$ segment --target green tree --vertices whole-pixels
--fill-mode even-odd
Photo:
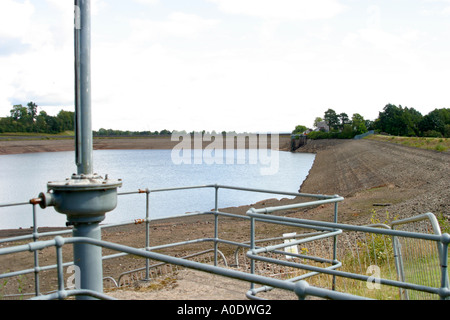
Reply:
[[[44,110],[37,114],[38,105],[33,102],[29,102],[25,108],[22,104],[14,105],[10,112],[10,117],[0,118],[0,132],[25,132],[48,133],[59,133],[68,130],[74,130],[74,112],[61,110],[56,117],[50,116]]]
[[[403,136],[411,136],[419,134],[419,129],[418,125],[422,119],[422,115],[419,112],[412,108],[404,108],[401,106],[398,107],[391,104],[387,104],[381,113],[380,111],[379,116],[375,123],[378,130],[394,135]]]
[[[362,134],[368,131],[366,125],[366,123],[364,119],[360,114],[356,113],[352,115],[352,128],[353,132],[357,135]]]
[[[10,110],[11,118],[16,121],[24,119],[26,119],[27,115],[28,115],[28,111],[26,107],[24,107],[20,104],[21,105],[15,105],[14,104],[13,109]]]
[[[419,127],[418,125],[422,119],[422,114],[413,108],[407,108],[407,107],[403,109],[403,117],[404,131],[402,135],[409,136],[418,136],[420,133]]]
[[[43,112],[42,110],[36,118],[35,126],[36,128],[36,132],[41,133],[46,133],[48,132],[48,128],[47,119],[49,118],[48,114],[44,111]]]
[[[449,137],[448,126],[450,126],[450,108],[444,108],[442,109],[436,109],[432,111],[426,115],[422,118],[418,125],[420,131],[424,136],[428,132],[434,131],[438,132],[445,137]]]
[[[348,124],[344,124],[343,127],[342,132],[338,133],[337,138],[344,139],[352,139],[355,135],[354,131],[352,129],[352,125]]]
[[[171,133],[171,131],[164,129],[160,131],[159,134],[160,135],[170,135]],[[203,133],[205,133],[205,130],[203,130]]]
[[[320,121],[321,122],[324,120],[320,117],[316,117],[314,121],[314,124],[313,124],[315,128],[317,128]]]
[[[11,118],[10,132],[26,132],[30,124],[30,116],[28,115],[28,111],[26,107],[24,107],[20,104],[21,105],[15,105],[14,104],[13,109],[10,110]]]
[[[57,117],[59,120],[61,126],[60,130],[62,131],[60,132],[67,131],[73,131],[74,129],[74,116],[75,116],[74,112],[61,110],[58,114]]]
[[[337,129],[339,125],[339,118],[335,111],[333,109],[329,109],[325,112],[324,117],[324,119],[330,128],[331,129]]]
[[[340,122],[340,128],[343,129],[345,124],[350,124],[349,118],[347,114],[345,113],[340,113],[338,116],[338,118]]]
[[[375,122],[371,120],[366,119],[364,122],[365,122],[365,127],[366,125],[367,130],[374,130],[375,128]]]
[[[400,115],[401,112],[397,106],[391,104],[387,104],[384,108],[382,112],[379,112],[379,116],[377,120],[377,127],[380,131],[392,134],[394,134],[398,135],[397,129],[396,127],[396,123],[401,116]]]
[[[29,102],[27,105],[27,113],[30,117],[32,122],[36,119],[37,113],[37,108],[38,106],[33,102]]]
[[[293,131],[292,134],[301,134],[307,130],[307,127],[302,125],[297,125]]]

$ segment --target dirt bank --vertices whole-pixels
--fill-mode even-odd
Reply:
[[[352,204],[351,212],[357,210],[357,206],[353,205],[354,201],[364,200],[382,203],[391,204],[387,210],[400,217],[407,216],[428,212],[449,214],[450,176],[450,154],[370,140],[334,140],[322,141],[314,141],[304,148],[297,151],[318,151],[317,157],[308,178],[300,188],[304,192],[330,194],[338,194],[345,197],[347,202]]]
[[[43,138],[39,139],[32,139],[24,137],[17,138],[8,140],[4,139],[0,139],[0,155],[29,153],[46,152],[51,152],[74,151],[74,138],[50,139]],[[172,141],[171,136],[164,136],[160,137],[142,137],[126,138],[122,137],[112,138],[94,138],[93,143],[94,150],[129,149],[172,149],[180,143],[183,139]],[[290,135],[280,135],[278,145],[275,149],[285,150],[289,150],[290,140]],[[203,142],[203,148],[212,142],[205,139]],[[268,136],[267,146],[271,148],[271,138]],[[192,148],[194,148],[194,143],[192,138]],[[227,145],[224,139],[224,147]]]
[[[345,197],[345,201],[339,205],[339,222],[361,224],[367,224],[374,210],[384,220],[387,209],[391,216],[405,217],[427,212],[441,213],[449,217],[450,180],[449,171],[450,157],[449,153],[441,153],[368,140],[325,140],[312,142],[296,152],[313,152],[317,154],[314,164],[307,179],[299,189],[303,193],[338,194]],[[231,289],[228,281],[222,286],[220,279],[209,280],[201,274],[182,271],[165,282],[169,281],[153,290],[118,291],[110,293],[120,299],[184,299],[204,297],[208,299],[245,299],[245,291],[248,286],[240,287],[239,283]],[[213,216],[191,216],[181,219],[170,219],[153,221],[151,227],[151,246],[174,242],[213,236]],[[105,229],[102,239],[140,248],[144,246],[145,233],[144,224],[117,228]],[[223,219],[220,223],[220,237],[236,241],[248,241],[248,222],[234,219]],[[104,275],[117,278],[120,273],[143,266],[142,259],[130,257],[104,261]],[[287,216],[323,220],[331,220],[330,208],[325,206],[303,210],[286,212]],[[8,259],[0,258],[1,272],[16,270],[19,265],[28,268],[32,266],[32,256],[29,254]],[[43,291],[56,288],[56,277],[54,273],[42,272],[41,285]],[[257,231],[268,237],[278,236],[287,231],[279,226],[271,226]],[[54,249],[45,250],[39,252],[40,263],[44,265],[54,263]],[[289,203],[294,200],[284,199],[280,201],[268,200],[257,204],[270,206]],[[28,292],[33,290],[33,276],[21,280],[21,284]],[[188,248],[170,249],[167,253],[178,256],[182,256],[188,253]],[[253,205],[227,209],[226,211],[243,214]],[[193,245],[197,251],[212,247],[210,242]],[[211,288],[218,286],[228,289],[217,296]],[[65,261],[71,261],[71,249],[64,250]],[[373,204],[383,204],[387,206],[380,207]]]

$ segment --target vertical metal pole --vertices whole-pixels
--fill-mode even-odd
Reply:
[[[35,295],[38,296],[40,295],[40,291],[39,264],[39,259],[38,252],[34,250],[34,262],[35,272],[34,270],[35,278]],[[36,204],[33,204],[32,208],[33,210],[33,240],[35,243],[38,239],[37,219],[36,210]]]
[[[57,267],[58,288],[58,291],[60,295],[64,290],[64,286],[63,265],[62,246],[64,242],[61,237],[57,237],[56,239],[55,237],[56,243],[55,242],[56,247]],[[64,298],[60,297],[61,301]]]
[[[255,218],[253,217],[251,217],[250,232],[250,237],[251,237],[250,241],[251,251],[253,252],[255,248]],[[255,272],[255,262],[253,258],[251,258],[250,265],[250,273],[253,275]],[[250,285],[250,290],[254,289],[255,285],[253,282]]]
[[[403,261],[401,250],[401,245],[397,236],[393,236],[392,239],[393,246],[394,258],[397,274],[397,280],[400,281],[404,282],[405,280]],[[405,300],[409,300],[407,296],[407,290],[403,288],[399,288],[400,299]]]
[[[335,235],[333,241],[333,261],[337,261],[337,235]],[[338,221],[338,204],[336,201],[334,209],[334,223],[337,223]],[[332,290],[335,290],[336,288],[336,277],[337,276],[333,275],[332,286]]]
[[[218,213],[217,215],[218,207],[218,187],[216,184],[215,189],[215,212],[214,217],[215,221],[214,238],[214,266],[217,266],[218,254],[217,256],[218,246]]]
[[[81,289],[87,289],[103,293],[103,279],[102,256],[102,251],[101,247],[82,243],[74,243],[74,264],[79,267],[80,276],[79,278],[81,283],[76,285]],[[73,237],[85,237],[98,240],[101,240],[101,229],[98,223],[88,224],[90,223],[74,223]],[[78,296],[77,300],[89,300],[94,298],[86,296]]]
[[[448,249],[449,243],[447,242],[442,241],[442,245],[441,264],[441,288],[444,290],[448,290],[450,285],[449,286],[448,265]],[[450,299],[450,297],[441,297],[441,299],[446,299],[446,300]],[[448,238],[448,234],[443,235]]]
[[[150,227],[149,208],[149,198],[150,192],[147,188],[146,190],[146,248],[147,252],[149,247],[150,247]],[[147,257],[146,262],[146,280],[148,281],[150,280],[149,267],[149,260]]]
[[[92,175],[93,171],[93,146],[91,110],[91,0],[75,0],[75,23],[74,27],[75,55],[75,127],[76,136],[75,140],[76,162],[78,175]],[[74,243],[74,263],[79,267],[80,277],[79,288],[93,290],[99,292],[103,292],[103,287],[102,252],[100,247],[81,243]],[[94,221],[84,220],[74,222],[73,237],[86,237],[101,240],[101,230],[99,224],[104,218],[104,217],[94,218]],[[78,299],[89,299],[91,298],[82,296]]]
[[[80,174],[93,174],[93,157],[92,153],[93,147],[93,143],[91,119],[91,17],[91,7],[90,0],[75,0],[75,24],[74,28],[75,44],[75,133],[75,141],[76,163],[79,176]]]

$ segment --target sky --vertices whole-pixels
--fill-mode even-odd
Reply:
[[[436,108],[450,108],[450,0],[162,0],[92,0],[92,124],[94,131],[100,128],[137,131],[184,130],[188,131],[291,132],[297,124],[312,127],[315,117],[322,117],[329,107],[339,113],[358,114],[373,121],[388,103],[416,109],[424,115]],[[61,109],[74,111],[74,51],[73,46],[74,0],[0,0],[0,117],[9,116],[13,105],[34,102],[50,115],[56,115]]]

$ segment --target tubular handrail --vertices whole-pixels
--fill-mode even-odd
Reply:
[[[15,252],[31,251],[40,250],[47,247],[56,246],[58,251],[66,244],[80,243],[89,244],[112,250],[124,252],[138,256],[181,266],[197,270],[224,276],[240,280],[253,282],[295,292],[302,290],[297,288],[298,284],[294,283],[253,274],[246,273],[241,271],[233,270],[210,265],[158,253],[146,251],[106,241],[82,237],[64,238],[58,236],[53,240],[43,241],[30,245],[23,245],[15,247],[12,251],[5,249],[0,249],[0,255]],[[70,295],[82,295],[86,294],[103,299],[111,298],[103,294],[91,291],[81,290],[73,290],[67,291],[63,289],[62,265],[58,271],[58,281],[60,289],[58,292],[33,298],[38,300],[57,299],[62,299]],[[365,298],[343,293],[337,292],[325,289],[319,289],[317,292],[324,296],[333,297],[340,299],[363,299]],[[312,286],[311,289],[302,294],[308,294],[308,292],[315,292]]]
[[[57,268],[60,279],[57,292],[47,295],[46,298],[58,299],[73,295],[89,295],[100,298],[105,298],[101,292],[97,295],[86,291],[65,291],[62,281],[62,268],[73,264],[73,262],[63,263],[61,257],[61,250],[64,245],[70,243],[88,243],[120,252],[104,256],[103,259],[110,259],[129,254],[136,255],[146,258],[146,279],[149,279],[150,260],[161,261],[158,265],[168,263],[243,280],[252,283],[251,287],[246,296],[255,299],[260,299],[255,294],[273,288],[279,288],[296,292],[301,299],[306,294],[343,299],[363,298],[331,290],[314,288],[303,280],[319,273],[365,281],[370,277],[338,270],[342,264],[336,257],[336,237],[344,231],[353,231],[380,234],[396,237],[407,237],[435,241],[446,253],[450,239],[450,234],[428,234],[391,229],[385,226],[382,230],[377,225],[359,226],[337,223],[337,204],[344,199],[336,195],[330,196],[268,190],[227,186],[214,184],[197,186],[157,189],[140,189],[136,191],[118,193],[119,195],[146,194],[146,218],[105,225],[100,228],[105,228],[144,223],[147,225],[145,248],[133,248],[103,241],[76,237],[62,238],[72,230],[67,230],[38,233],[35,207],[40,201],[33,201],[9,204],[0,204],[0,208],[25,205],[33,205],[33,232],[29,235],[0,239],[0,243],[33,239],[31,243],[12,247],[0,248],[0,255],[26,251],[35,252],[35,264],[34,268],[1,274],[0,279],[34,272],[36,277],[36,297],[42,298],[39,289],[39,271]],[[213,215],[215,219],[214,230],[214,237],[209,237],[154,246],[150,246],[149,224],[160,219],[151,219],[149,211],[149,197],[151,193],[202,188],[215,188],[215,210],[201,212],[197,215]],[[250,242],[239,242],[218,238],[218,220],[219,216],[243,219],[254,225],[256,221],[316,230],[290,243],[261,246],[256,244],[285,238],[255,239],[252,232]],[[223,212],[218,210],[218,192],[221,188],[242,191],[259,192],[302,197],[312,197],[318,200],[273,207],[255,209],[251,208],[245,215]],[[253,267],[250,273],[222,268],[217,266],[218,255],[224,256],[218,249],[218,244],[225,244],[247,249],[247,256],[253,265],[257,260],[305,270],[309,273],[287,280],[279,280],[255,274]],[[197,262],[152,252],[155,250],[200,242],[213,242],[214,262],[213,266],[207,265]],[[290,210],[331,203],[335,203],[334,222],[328,222],[286,217],[272,214],[279,211]],[[282,251],[278,249],[331,237],[335,240],[333,259],[326,259],[305,254],[296,254]],[[441,288],[435,288],[386,279],[379,279],[380,283],[407,289],[423,291],[439,295],[443,298],[450,296],[448,281],[443,280]],[[58,260],[55,265],[40,267],[36,252],[50,246],[56,246]],[[326,267],[317,267],[305,264],[262,256],[266,251],[331,265]],[[442,253],[441,270],[446,275],[448,255]],[[421,216],[432,220],[436,220],[433,214],[429,213]],[[403,220],[405,224],[420,217],[415,217]],[[57,236],[52,240],[38,240],[44,237]],[[255,289],[253,283],[263,284],[263,287]],[[143,267],[129,272],[142,271]],[[398,221],[395,225],[402,223]]]
[[[119,276],[117,281],[115,286],[119,286],[116,284],[120,284],[120,281],[123,276],[144,270],[147,268],[145,267],[141,267],[143,268],[140,268],[124,272]],[[214,252],[214,249],[208,249],[210,250],[206,250],[192,254],[181,257],[183,259],[187,259],[203,255],[210,252]],[[225,267],[228,267],[228,264],[225,255],[220,251],[218,251],[224,262]],[[168,264],[164,262],[159,262],[161,263],[154,264],[148,267],[150,268],[154,268]]]

